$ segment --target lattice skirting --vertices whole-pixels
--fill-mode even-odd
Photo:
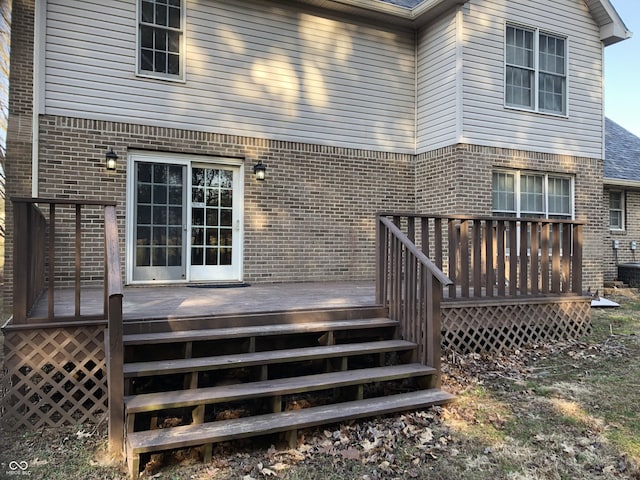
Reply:
[[[590,298],[578,297],[560,298],[548,298],[526,299],[528,301],[503,299],[499,301],[457,302],[443,303],[442,312],[443,347],[462,353],[490,351],[502,351],[548,341],[574,339],[589,334],[591,327]]]
[[[34,428],[99,421],[105,413],[107,401],[106,372],[103,338],[104,325],[85,325],[69,327],[54,327],[27,329],[11,327],[5,330],[4,349],[5,354],[2,387],[2,421],[4,427],[13,430],[21,428]]]

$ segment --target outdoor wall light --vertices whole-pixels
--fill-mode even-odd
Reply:
[[[266,167],[262,162],[260,159],[258,162],[253,168],[256,180],[262,181],[265,179]]]
[[[113,148],[109,148],[111,149],[106,153],[105,157],[106,163],[106,169],[109,170],[116,170],[117,164],[118,155],[114,152]]]

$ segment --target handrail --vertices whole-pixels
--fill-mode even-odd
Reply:
[[[107,303],[108,319],[107,364],[108,406],[108,431],[110,452],[115,456],[122,456],[124,448],[124,424],[125,420],[124,405],[123,363],[124,359],[123,344],[123,296],[118,237],[117,219],[115,206],[110,205],[105,207],[104,218],[105,240],[105,299]]]
[[[441,315],[440,306],[443,286],[454,283],[422,252],[418,249],[411,237],[407,235],[391,220],[378,215],[376,225],[377,234],[376,277],[376,297],[378,302],[389,309],[390,318],[398,321],[400,332],[403,338],[416,344],[417,348],[414,354],[414,360],[435,369],[435,373],[430,380],[430,387],[439,387],[441,375]]]
[[[408,218],[408,217],[424,219],[461,220],[496,221],[518,221],[522,220],[527,221],[543,221],[547,223],[567,224],[568,223],[575,225],[586,225],[587,221],[545,218],[533,217],[519,217],[497,216],[473,216],[454,214],[449,215],[431,214],[424,214],[405,212],[385,212],[377,212],[377,215],[381,217],[397,217]]]
[[[400,241],[430,272],[443,286],[447,286],[453,284],[453,281],[446,276],[443,271],[438,268],[424,253],[420,251],[414,243],[392,222],[388,218],[381,217],[380,222],[386,226],[393,235],[397,237]]]

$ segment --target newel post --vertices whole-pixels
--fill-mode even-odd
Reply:
[[[123,340],[123,303],[122,284],[120,272],[119,251],[116,213],[115,206],[106,206],[104,215],[105,237],[105,289],[108,300],[108,340],[106,344],[107,379],[108,391],[108,425],[109,447],[111,455],[118,457],[122,456],[124,451],[124,424],[125,420],[124,409]]]
[[[107,357],[108,387],[108,426],[109,448],[111,455],[118,457],[124,453],[124,424],[125,420],[124,409],[123,351],[122,331],[122,294],[110,295],[109,302],[108,353]]]

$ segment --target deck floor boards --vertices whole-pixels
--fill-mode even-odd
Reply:
[[[373,281],[320,282],[260,284],[241,287],[191,286],[186,285],[156,286],[124,286],[123,309],[124,320],[140,320],[158,318],[173,318],[199,315],[208,316],[244,313],[258,313],[333,307],[344,308],[375,305],[375,285]],[[102,313],[103,303],[103,292],[101,288],[93,287],[84,287],[81,292],[81,314],[86,315],[98,315]],[[55,289],[55,314],[61,316],[71,316],[74,312],[74,289]],[[30,317],[47,317],[47,292],[45,291],[31,312]]]

